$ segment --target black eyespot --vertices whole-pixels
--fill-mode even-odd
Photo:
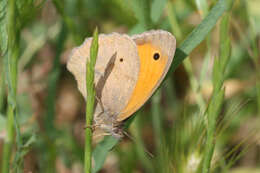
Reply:
[[[154,60],[158,60],[160,58],[160,54],[158,53],[154,53],[153,58]]]
[[[123,58],[120,58],[120,62],[123,62]]]

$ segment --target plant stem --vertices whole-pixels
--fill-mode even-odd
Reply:
[[[164,165],[165,161],[163,157],[163,147],[164,139],[162,125],[162,116],[163,118],[162,112],[160,108],[161,94],[162,96],[161,90],[157,90],[156,92],[151,99],[151,103],[152,105],[151,107],[152,123],[155,135],[155,139],[157,159],[156,160],[158,166],[157,169],[163,171],[161,172],[166,172],[164,169],[166,168],[162,165]]]
[[[252,51],[252,56],[255,67],[256,73],[256,93],[257,101],[258,115],[260,115],[260,63],[259,58],[260,60],[260,54],[257,42],[257,31],[255,29],[254,25],[256,25],[256,21],[253,21],[255,20],[251,18],[253,17],[248,17],[251,15],[247,14],[249,23],[249,28],[252,34],[248,36],[250,36]],[[248,5],[246,0],[245,2],[246,8]],[[247,12],[248,14],[248,9]]]
[[[5,84],[4,79],[5,81],[4,71],[2,70],[0,72],[0,113],[3,113],[4,106],[5,96]],[[0,62],[1,69],[3,69],[4,65],[2,61],[1,60],[1,64]]]
[[[58,80],[60,76],[61,72],[60,56],[61,56],[67,37],[67,28],[64,23],[62,23],[62,27],[57,39],[56,46],[56,53],[55,57],[53,61],[53,66],[51,71],[48,77],[47,90],[48,94],[45,101],[46,105],[46,113],[44,117],[44,125],[45,129],[44,134],[45,144],[49,150],[44,152],[44,155],[46,155],[46,166],[44,167],[44,171],[50,173],[54,173],[55,171],[55,163],[57,152],[57,148],[54,142],[53,142],[57,137],[58,130],[56,129],[54,124],[55,110],[55,103],[57,95],[57,90]]]
[[[10,164],[11,152],[14,140],[14,118],[16,111],[16,99],[17,77],[17,68],[18,46],[18,40],[19,36],[17,35],[16,18],[16,5],[15,0],[10,0],[8,1],[7,10],[7,19],[8,25],[7,23],[8,39],[8,51],[7,56],[6,54],[4,58],[5,74],[5,78],[7,82],[8,86],[8,94],[7,125],[7,135],[4,142],[3,161],[2,169],[2,173],[8,173],[10,168]]]
[[[8,106],[8,110],[7,115],[8,116],[7,123],[7,135],[5,139],[3,153],[2,171],[8,173],[9,171],[10,164],[11,150],[13,145],[14,137],[14,112],[11,107],[12,106]]]
[[[88,128],[85,129],[85,159],[84,166],[85,173],[91,173],[92,169],[92,130],[90,127],[92,127],[95,99],[95,84],[94,86],[95,67],[98,50],[98,31],[96,28],[93,35],[93,38],[90,50],[90,59],[91,60],[87,61],[86,68],[86,86],[87,90],[86,115],[86,125]]]
[[[220,51],[220,59],[216,58],[214,62],[213,73],[213,85],[214,87],[212,96],[207,112],[208,125],[207,128],[207,136],[205,148],[205,153],[202,165],[202,172],[204,173],[208,173],[210,172],[211,162],[214,152],[215,144],[215,135],[217,118],[220,112],[222,104],[223,103],[225,90],[221,87],[223,87],[224,77],[226,67],[230,58],[230,54],[231,50],[229,36],[228,38],[229,21],[229,17],[227,13],[222,19],[220,29],[220,48],[219,53]]]

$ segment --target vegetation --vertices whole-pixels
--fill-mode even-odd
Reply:
[[[260,22],[259,0],[253,0],[127,0],[72,0],[18,0],[0,0],[0,143],[0,172],[27,172],[70,173],[91,171],[91,154],[93,157],[92,172],[117,172],[128,173],[133,172],[218,173],[245,173],[260,172],[259,143],[260,105]],[[91,128],[83,128],[92,124],[91,116],[85,119],[86,110],[90,115],[93,110],[85,108],[94,103],[84,101],[77,88],[74,78],[66,69],[66,63],[72,48],[81,44],[85,38],[91,36],[97,26],[100,33],[116,32],[133,34],[152,29],[162,29],[171,31],[177,40],[177,48],[171,68],[161,86],[146,104],[125,123],[125,129],[130,135],[119,140],[107,135],[100,141],[94,141],[91,148]],[[88,81],[89,97],[94,98],[93,81]],[[89,64],[93,66],[96,62],[94,58]],[[91,54],[95,57],[95,51]]]

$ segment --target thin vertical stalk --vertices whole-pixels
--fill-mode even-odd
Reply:
[[[231,51],[230,42],[228,35],[229,23],[229,17],[227,13],[222,19],[220,27],[220,48],[219,53],[220,58],[218,59],[216,58],[214,62],[213,73],[213,85],[214,87],[212,96],[207,112],[207,117],[208,121],[207,128],[207,137],[205,147],[205,153],[202,165],[202,172],[204,173],[208,173],[210,172],[211,162],[214,152],[215,146],[215,135],[217,118],[220,112],[221,108],[224,98],[224,91],[223,87],[224,77],[225,70],[229,60]]]
[[[5,76],[8,86],[8,100],[7,121],[7,135],[4,142],[2,173],[8,173],[10,168],[10,161],[14,139],[14,116],[16,112],[16,99],[17,77],[17,69],[18,45],[17,41],[18,42],[17,38],[19,38],[17,34],[16,23],[16,5],[15,0],[10,0],[9,2],[8,0],[7,12],[7,16],[8,22],[7,26],[8,36],[8,50],[7,54],[4,58]]]
[[[153,139],[157,139],[155,141],[157,153],[159,155],[158,160],[159,158],[159,165],[162,166],[160,153],[162,142],[163,133],[162,130],[162,117],[160,107],[161,96],[161,92],[162,91],[158,90],[157,91],[153,96],[151,100],[152,108],[151,106],[152,122],[155,135],[155,138]]]
[[[4,142],[3,154],[2,171],[3,172],[9,172],[10,164],[11,152],[14,140],[14,112],[10,105],[9,107],[8,105],[7,117],[8,115],[7,122],[7,135]]]
[[[247,10],[246,10],[248,18],[249,24],[249,31],[251,31],[251,34],[249,34],[250,38],[252,53],[251,57],[252,57],[254,64],[256,72],[256,92],[257,102],[258,114],[260,117],[260,63],[259,58],[260,60],[260,55],[259,48],[257,42],[257,31],[256,31],[254,26],[256,25],[257,21],[253,19],[250,15],[248,11],[248,3],[249,2],[245,1],[242,3],[245,4]]]
[[[162,141],[161,140],[163,135],[162,128],[162,117],[161,113],[162,113],[160,108],[161,94],[160,90],[159,90],[153,95],[152,100],[152,109],[151,107],[152,114],[151,112],[152,116],[153,126],[155,132],[156,140],[156,144],[158,149],[159,149]]]
[[[5,80],[4,70],[2,70],[4,66],[3,62],[1,61],[0,66],[1,66],[0,77],[0,113],[3,113],[4,106],[5,96],[5,86],[4,82],[5,84],[4,80]],[[1,59],[2,60],[2,56]]]
[[[94,32],[90,50],[90,59],[91,60],[87,61],[86,68],[86,86],[87,90],[86,115],[86,125],[87,127],[91,127],[92,126],[94,110],[95,98],[95,88],[94,84],[95,68],[96,61],[98,50],[98,32],[97,27]],[[91,173],[92,169],[92,132],[91,128],[87,128],[85,130],[85,154],[84,167],[85,173]]]
[[[157,153],[157,158],[156,162],[158,166],[157,169],[159,170],[156,172],[163,172],[165,173],[172,172],[172,170],[170,166],[169,167],[165,167],[165,165],[171,165],[170,160],[168,153],[167,148],[165,145],[165,133],[163,130],[163,118],[161,106],[160,104],[162,96],[161,90],[157,90],[157,91],[153,96],[151,101],[152,105],[151,110],[152,118],[152,122],[155,135],[154,139],[156,139],[155,141]]]
[[[164,135],[162,125],[162,111],[160,106],[161,96],[161,90],[157,90],[157,91],[153,96],[151,100],[152,108],[151,106],[152,122],[155,135],[154,139],[156,139],[155,141],[157,153],[157,162],[156,160],[158,167],[156,168],[162,172],[168,172],[167,170],[168,168],[163,165],[165,165],[168,158],[166,157],[168,156],[165,152],[166,149],[164,147]]]
[[[200,91],[200,85],[193,72],[192,66],[191,62],[189,58],[188,58],[183,61],[185,69],[189,77],[189,79],[192,90],[195,94],[195,98],[199,108],[200,112],[202,113],[204,112],[206,108],[206,104],[202,95]]]
[[[183,36],[182,32],[176,17],[173,7],[173,2],[168,1],[167,4],[166,8],[167,12],[167,14],[171,28],[172,32],[175,36],[177,40],[181,40]]]
[[[44,167],[45,171],[46,172],[50,173],[54,173],[55,171],[56,150],[56,146],[54,142],[52,141],[56,138],[57,132],[57,130],[54,125],[55,109],[55,102],[57,94],[57,90],[58,80],[60,76],[61,70],[60,57],[64,47],[66,41],[67,35],[67,28],[64,23],[62,23],[62,27],[57,39],[56,46],[56,54],[53,63],[52,69],[48,77],[48,83],[47,90],[48,94],[45,101],[46,103],[46,112],[44,118],[44,125],[45,129],[44,136],[46,148],[49,150],[44,152],[45,155],[46,153],[46,166]]]
[[[258,70],[258,74],[256,83],[257,97],[257,103],[258,111],[258,115],[260,115],[260,70]]]

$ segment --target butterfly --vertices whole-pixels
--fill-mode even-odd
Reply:
[[[163,30],[152,30],[143,33],[131,36],[124,34],[115,33],[107,34],[100,34],[98,42],[99,48],[95,68],[96,104],[94,114],[94,122],[93,126],[115,137],[119,138],[123,136],[122,130],[122,126],[126,119],[133,115],[151,96],[158,87],[164,78],[170,67],[172,62],[176,47],[176,38],[170,33]],[[90,57],[90,49],[92,38],[87,38],[82,45],[73,49],[70,55],[67,65],[68,70],[73,74],[77,82],[78,87],[82,95],[86,98],[86,62]]]

